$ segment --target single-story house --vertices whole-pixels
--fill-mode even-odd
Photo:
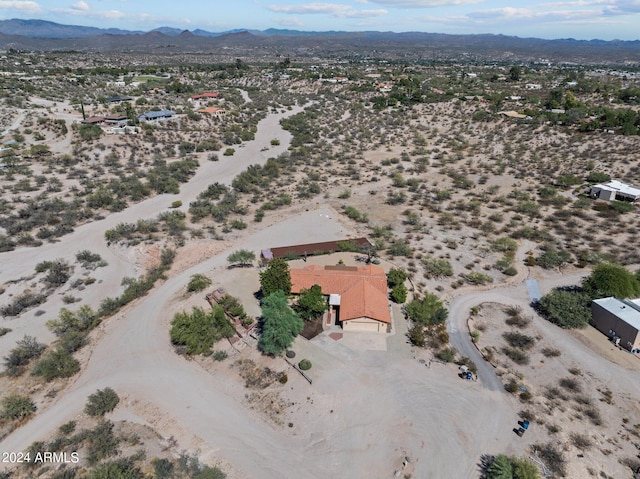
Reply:
[[[198,113],[202,113],[211,114],[218,117],[226,115],[227,111],[227,110],[221,107],[213,106],[212,107],[208,107],[202,108],[197,110]]]
[[[349,238],[343,240],[304,244],[262,249],[260,259],[263,264],[274,258],[305,258],[308,256],[344,251],[352,251],[356,249],[366,252],[373,247],[372,243],[365,237],[351,239]]]
[[[93,116],[85,118],[81,122],[81,124],[97,124],[101,123],[105,121],[105,117],[103,116]]]
[[[386,274],[382,268],[371,265],[356,267],[339,265],[335,266],[322,266],[313,265],[298,269],[291,269],[292,293],[298,294],[304,289],[309,289],[314,285],[319,285],[324,295],[329,295],[329,315],[336,314],[336,319],[345,331],[357,331],[388,332],[391,325],[391,316],[388,295]]]
[[[640,199],[640,189],[630,185],[621,182],[617,180],[613,180],[605,184],[598,184],[590,187],[590,195],[607,200],[617,200],[634,202]]]
[[[133,97],[127,96],[113,96],[115,97],[111,97],[105,98],[105,101],[111,103],[117,103],[125,101],[130,101],[134,99]]]
[[[159,111],[152,111],[144,113],[138,116],[138,120],[141,122],[150,121],[156,121],[161,119],[165,119],[173,117],[174,112],[170,110],[161,110]]]
[[[128,117],[124,115],[115,114],[113,115],[109,115],[104,117],[104,123],[111,125],[122,126],[127,125],[129,121]]]
[[[192,103],[195,108],[199,108],[204,102],[205,105],[208,101],[217,99],[220,95],[216,92],[206,92],[199,94],[193,95],[188,98],[188,101]]]
[[[609,297],[592,301],[591,306],[592,314],[592,318],[591,322],[594,327],[613,340],[618,345],[636,353],[640,348],[640,299],[631,300]]]

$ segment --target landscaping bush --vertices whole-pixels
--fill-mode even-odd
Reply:
[[[446,309],[441,301],[434,295],[427,294],[421,299],[415,299],[413,300],[405,306],[405,312],[409,319],[423,325],[433,325],[445,322],[448,314]]]
[[[302,359],[299,363],[298,365],[299,369],[300,369],[304,371],[309,370],[312,366],[312,365],[310,361],[306,359]]]
[[[94,393],[88,396],[88,399],[84,409],[85,413],[91,416],[103,416],[107,413],[113,411],[119,402],[119,397],[115,391],[111,388],[107,387],[101,390],[98,390]]]
[[[403,284],[399,284],[392,288],[390,296],[393,302],[400,304],[404,303],[406,301],[408,292],[406,286]]]

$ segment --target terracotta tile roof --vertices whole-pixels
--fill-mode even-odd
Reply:
[[[330,266],[326,267],[313,265],[298,269],[291,269],[292,292],[297,294],[303,289],[307,289],[316,284],[321,287],[323,294],[341,294],[340,311],[340,320],[344,321],[364,317],[387,323],[391,322],[388,302],[386,276],[383,269],[372,265],[361,267]]]

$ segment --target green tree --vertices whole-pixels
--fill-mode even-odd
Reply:
[[[425,325],[432,325],[442,323],[446,320],[448,313],[442,302],[433,294],[427,294],[421,299],[415,299],[405,306],[406,315],[413,321]]]
[[[25,335],[22,339],[17,341],[15,348],[10,351],[9,355],[4,358],[4,364],[7,371],[7,375],[13,377],[21,375],[24,371],[25,366],[33,359],[40,357],[40,356],[46,347],[44,344],[38,342],[35,337]]]
[[[271,260],[264,271],[260,272],[260,283],[263,296],[266,297],[279,290],[283,292],[287,296],[291,291],[292,283],[288,263],[283,259],[277,258]]]
[[[196,274],[191,276],[189,282],[187,286],[187,292],[194,292],[201,291],[207,287],[212,284],[212,280],[206,276],[201,274]]]
[[[59,347],[54,350],[47,353],[36,363],[32,371],[32,375],[41,376],[46,382],[56,378],[65,378],[70,377],[77,373],[80,369],[80,364],[66,349]]]
[[[563,328],[578,328],[585,327],[589,322],[591,318],[590,303],[590,299],[588,295],[581,292],[556,289],[543,296],[540,300],[538,304],[540,312],[550,321]]]
[[[0,418],[5,419],[22,419],[30,415],[36,411],[36,405],[27,397],[13,394],[2,398],[0,403],[1,407],[0,412]]]
[[[493,461],[487,470],[486,479],[513,479],[513,468],[510,458],[502,454],[495,457]]]
[[[91,416],[103,416],[107,413],[113,411],[119,402],[119,397],[115,391],[111,388],[107,387],[101,390],[98,390],[94,393],[88,396],[88,399],[84,409],[85,413]]]
[[[622,266],[614,264],[603,263],[597,265],[591,274],[583,282],[583,289],[594,299],[612,296],[618,298],[634,298],[640,296],[640,283],[635,275]]]
[[[248,266],[252,264],[256,257],[254,252],[245,249],[241,249],[234,252],[227,257],[227,261],[232,264],[239,264],[243,267]]]
[[[392,268],[387,274],[387,283],[390,289],[395,287],[395,286],[403,284],[407,280],[408,276],[404,270],[397,268]]]
[[[173,344],[185,347],[185,353],[188,355],[205,354],[211,354],[211,348],[215,342],[223,337],[231,337],[235,332],[221,307],[217,306],[208,312],[198,307],[194,307],[191,313],[185,312],[176,313],[171,323],[170,338]]]
[[[390,296],[393,302],[400,304],[404,303],[406,301],[408,292],[406,286],[403,284],[398,284],[392,288]]]
[[[509,79],[514,82],[519,81],[521,77],[521,68],[518,66],[512,66],[509,71]]]
[[[303,289],[298,296],[298,300],[293,308],[300,316],[303,320],[315,319],[324,313],[327,309],[328,305],[319,285],[314,285],[307,289]]]
[[[259,349],[265,353],[273,355],[277,355],[290,346],[295,338],[302,330],[304,325],[302,320],[295,311],[288,306],[287,297],[283,290],[277,290],[265,298],[262,305],[262,332],[258,344]]]

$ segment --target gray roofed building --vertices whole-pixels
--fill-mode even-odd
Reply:
[[[593,326],[613,340],[622,347],[632,351],[640,350],[640,299],[631,300],[609,297],[592,301],[591,307],[592,313],[592,321]]]

